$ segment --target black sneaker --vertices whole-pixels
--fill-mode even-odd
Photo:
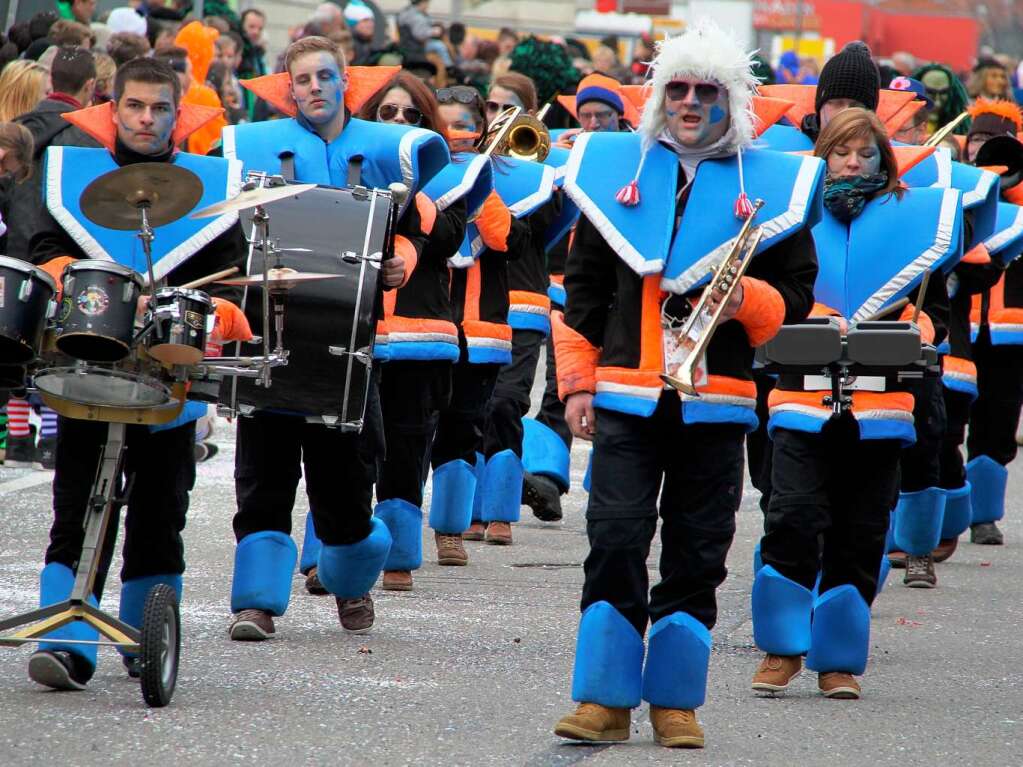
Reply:
[[[5,459],[5,466],[12,468],[33,468],[36,462],[36,450],[34,438],[34,433],[26,436],[18,436],[8,435]]]
[[[1004,540],[1003,535],[994,522],[988,522],[971,525],[970,532],[970,542],[981,545],[1004,545]]]
[[[933,556],[929,555],[919,557],[906,555],[906,572],[903,579],[904,585],[911,588],[935,588],[937,581],[934,566]]]
[[[83,690],[92,675],[92,667],[87,661],[72,653],[64,651],[37,651],[30,656],[28,671],[29,678],[36,683],[58,690],[77,691]]]
[[[55,470],[56,435],[51,437],[44,437],[39,440],[36,450],[36,462],[41,465],[44,470]]]
[[[560,491],[557,485],[552,480],[545,476],[524,472],[522,490],[522,502],[530,508],[535,516],[542,521],[558,521],[563,518],[563,514],[560,501]]]

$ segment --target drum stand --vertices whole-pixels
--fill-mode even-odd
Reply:
[[[138,655],[142,693],[147,704],[154,707],[165,706],[170,701],[176,681],[180,651],[179,613],[176,592],[170,587],[161,583],[150,590],[145,601],[143,625],[138,630],[87,602],[93,590],[109,525],[129,498],[131,481],[121,488],[120,478],[124,454],[126,425],[122,423],[109,423],[107,436],[86,510],[84,542],[73,587],[69,599],[0,621],[0,645],[15,646],[35,642],[45,642],[47,634],[73,621],[83,621],[96,629],[105,640],[54,640],[66,644],[88,644],[117,647],[125,652]],[[19,627],[25,627],[10,633],[4,633]]]

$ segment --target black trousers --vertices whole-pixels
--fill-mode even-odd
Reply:
[[[488,458],[505,449],[512,449],[521,459],[523,435],[522,418],[528,413],[531,403],[530,395],[535,377],[541,347],[544,340],[543,334],[536,331],[515,329],[512,338],[512,361],[500,369],[492,396],[487,404],[484,426],[484,454]]]
[[[985,326],[973,346],[974,361],[977,367],[979,395],[971,409],[967,447],[970,460],[985,454],[1003,465],[1007,465],[1015,458],[1018,448],[1015,438],[1020,416],[1020,408],[1023,401],[1023,346],[992,346],[988,330]]]
[[[715,590],[726,578],[725,560],[735,532],[735,514],[740,504],[743,481],[743,427],[736,424],[682,424],[680,397],[673,392],[664,392],[652,417],[645,418],[602,409],[597,410],[590,497],[587,512],[587,532],[591,549],[585,561],[582,609],[600,600],[608,601],[643,635],[648,624],[679,611],[685,611],[711,629],[717,618]],[[660,582],[649,590],[646,564],[659,513],[661,520]]]
[[[826,423],[820,435],[778,428],[773,439],[772,494],[761,545],[762,561],[787,577],[810,589],[821,571],[820,593],[846,583],[854,585],[869,605],[874,599],[890,516],[898,491],[899,443],[895,440],[859,440],[857,425],[850,413]]]
[[[254,532],[273,530],[291,535],[292,515],[298,484],[304,467],[307,494],[317,536],[325,545],[346,545],[362,541],[371,531],[373,485],[377,476],[377,464],[385,454],[377,378],[373,376],[362,433],[350,433],[307,422],[304,417],[260,411],[238,421],[235,473],[237,509],[232,523],[237,541]]]
[[[961,448],[965,441],[966,427],[969,420],[971,401],[969,395],[964,393],[945,389],[943,393],[946,413],[946,428],[941,442],[939,486],[946,489],[957,489],[964,485],[966,477],[964,461]]]
[[[571,449],[573,437],[565,419],[565,406],[558,396],[557,371],[553,338],[553,333],[547,337],[546,348],[546,381],[540,409],[536,417],[537,421],[552,429],[565,443],[567,447]]]
[[[154,575],[183,573],[185,569],[184,548],[181,533],[185,526],[190,493],[195,481],[194,441],[195,422],[153,433],[148,426],[130,425],[126,427],[125,452],[122,465],[124,477],[132,482],[126,513],[121,581]],[[82,551],[85,517],[102,450],[107,440],[108,424],[60,417],[58,426],[53,487],[54,518],[50,533],[50,543],[45,556],[46,563],[59,562],[76,571]],[[119,518],[115,515],[108,528],[94,590],[97,600],[102,594],[117,538]]]
[[[487,404],[492,396],[500,368],[497,364],[470,364],[464,361],[460,361],[453,366],[451,398],[447,407],[441,412],[431,452],[431,464],[436,468],[451,461],[461,459],[474,466],[476,462],[476,454],[483,451],[483,438]]]
[[[939,486],[941,473],[940,459],[947,422],[943,385],[939,376],[915,380],[909,388],[914,397],[914,426],[916,434],[916,443],[902,450],[900,461],[900,487],[902,492],[915,492],[931,487]]]
[[[766,373],[754,371],[753,376],[757,391],[756,410],[758,425],[757,429],[747,435],[746,442],[748,469],[752,485],[762,494],[759,503],[765,516],[769,507],[771,488],[772,444],[767,431],[769,416],[768,397],[775,387],[776,379]]]
[[[423,487],[428,469],[430,446],[437,428],[441,413],[449,406],[452,392],[452,363],[448,361],[400,361],[383,364],[381,374],[381,404],[387,450],[376,487],[377,502],[397,497],[421,508],[423,500]]]

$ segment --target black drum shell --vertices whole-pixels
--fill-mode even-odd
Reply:
[[[163,362],[174,364],[195,364],[201,360],[205,352],[207,339],[207,319],[214,310],[213,303],[207,294],[201,291],[178,288],[162,288],[155,293],[157,308],[178,304],[178,317],[158,316],[154,320],[158,327],[147,338],[147,346],[151,356]]]
[[[111,262],[93,261],[78,261],[68,266],[63,275],[63,296],[57,320],[58,326],[56,345],[60,351],[76,359],[92,362],[115,362],[126,357],[131,351],[138,299],[142,291],[142,279],[131,270]]]
[[[56,292],[54,284],[43,271],[22,262],[0,256],[0,365],[20,365],[30,362],[38,356],[46,327],[49,305]],[[27,281],[29,285],[26,297],[22,300],[23,286]]]

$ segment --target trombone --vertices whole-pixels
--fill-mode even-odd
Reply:
[[[674,370],[668,370],[660,376],[663,381],[684,394],[698,397],[697,384],[700,377],[699,368],[725,308],[738,286],[759,245],[764,233],[762,227],[752,228],[753,219],[765,203],[761,198],[753,202],[753,212],[743,224],[730,251],[718,266],[696,305],[679,332],[678,345],[684,357]]]

